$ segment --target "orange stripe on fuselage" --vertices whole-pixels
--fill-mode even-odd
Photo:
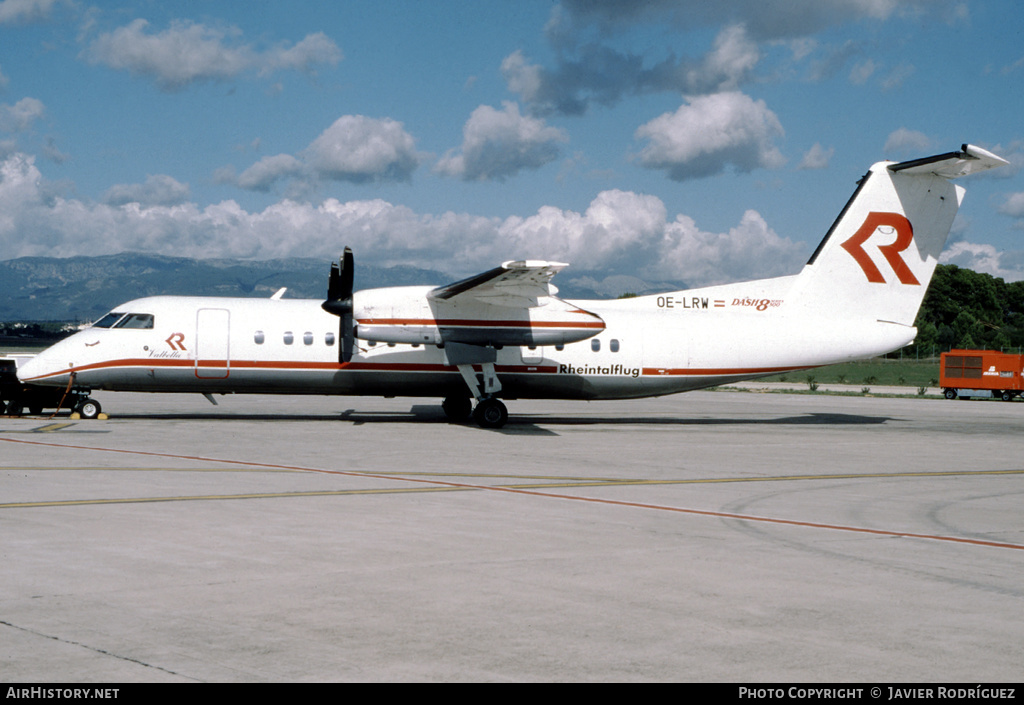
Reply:
[[[642,374],[646,376],[714,376],[748,374],[771,374],[808,369],[819,366],[803,366],[768,367],[752,368],[643,368]]]
[[[371,318],[369,319],[357,319],[356,322],[361,325],[431,326],[446,327],[489,328],[554,328],[593,329],[604,330],[605,324],[601,321],[536,321],[494,320],[490,321],[475,319],[437,319]]]
[[[229,367],[237,371],[265,369],[270,370],[345,371],[386,372],[457,372],[457,367],[436,363],[369,362],[355,361],[346,363],[330,362],[276,360],[268,361],[243,360],[200,360],[200,368],[223,369]],[[29,382],[66,375],[71,372],[79,373],[94,370],[125,368],[150,368],[191,369],[196,367],[195,361],[187,359],[146,358],[105,361],[83,365],[25,380]],[[780,373],[809,368],[805,366],[787,366],[782,367],[732,368],[662,368],[646,367],[642,369],[642,376],[656,377],[671,376],[713,377],[735,375]],[[496,365],[496,371],[510,373],[558,373],[559,364],[522,365]],[[576,375],[585,377],[603,375]]]

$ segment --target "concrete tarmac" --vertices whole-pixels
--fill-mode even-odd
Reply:
[[[110,420],[0,419],[0,677],[4,682],[263,681],[531,681],[962,682],[1019,681],[1024,660],[1024,441],[1024,403],[762,394],[721,391],[626,402],[509,402],[511,421],[501,432],[447,424],[434,400],[223,396],[215,407],[198,395],[97,394]]]

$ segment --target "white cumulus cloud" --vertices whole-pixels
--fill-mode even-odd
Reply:
[[[900,128],[889,134],[883,149],[887,153],[904,154],[924,151],[929,149],[932,141],[923,133],[905,128]]]
[[[826,149],[816,142],[804,156],[798,166],[799,169],[806,170],[823,169],[827,167],[835,151],[832,147]]]
[[[691,217],[680,215],[666,229],[662,255],[652,272],[664,278],[678,277],[680,272],[690,284],[706,285],[756,279],[798,273],[800,260],[806,255],[802,246],[775,233],[758,212],[749,209],[743,215],[740,223],[725,233],[703,232]]]
[[[514,102],[504,102],[502,111],[483,105],[474,110],[464,127],[460,155],[450,152],[440,159],[434,171],[469,181],[494,179],[503,180],[525,169],[536,169],[558,158],[559,144],[568,140],[564,131],[546,125],[542,120],[522,115]]]
[[[218,170],[218,178],[223,181],[234,181],[239,187],[267,193],[278,181],[292,179],[306,187],[313,186],[323,181],[345,181],[355,183],[364,183],[374,181],[409,181],[422,158],[415,148],[415,140],[404,128],[403,124],[388,118],[377,119],[359,115],[347,115],[339,118],[298,155],[281,154],[264,158],[243,171],[237,178],[232,178],[230,169]]]
[[[3,0],[0,4],[0,25],[36,21],[48,17],[52,9],[61,0]]]
[[[280,45],[261,52],[250,44],[239,41],[240,30],[223,29],[189,21],[175,21],[164,31],[152,32],[146,19],[136,19],[127,25],[97,36],[82,54],[88,61],[152,80],[163,91],[178,91],[196,82],[227,80],[249,70],[265,73],[281,68],[308,71],[316,64],[337,64],[342,58],[341,50],[322,33],[310,34],[293,47]]]
[[[360,261],[381,266],[412,264],[463,276],[488,269],[507,259],[528,258],[568,261],[576,270],[594,270],[684,281],[696,285],[797,272],[804,254],[801,246],[775,234],[755,211],[748,211],[737,226],[724,233],[705,232],[687,215],[669,216],[663,201],[653,196],[612,189],[598,194],[583,213],[545,205],[531,215],[496,218],[464,213],[423,213],[379,199],[347,201],[326,198],[321,204],[283,200],[259,212],[249,212],[230,200],[203,207],[180,199],[187,186],[165,176],[150,177],[145,184],[112,187],[105,201],[96,203],[56,195],[30,156],[15,152],[0,163],[0,249],[7,257],[96,255],[130,251],[201,258],[228,257],[263,259],[294,256],[334,258],[344,245],[352,246]]]
[[[7,132],[21,132],[26,130],[37,120],[42,117],[45,112],[44,104],[36,98],[27,97],[22,99],[13,105],[0,104],[0,131]]]
[[[696,95],[734,89],[751,77],[761,58],[761,50],[748,36],[744,25],[728,25],[719,32],[710,51],[702,58],[676,57],[673,53],[655,63],[648,62],[645,56],[620,50],[601,43],[589,42],[560,51],[555,68],[547,69],[531,62],[518,50],[503,59],[501,70],[509,89],[519,95],[533,113],[583,114],[593,103],[612,106],[625,96],[667,91]]]
[[[674,113],[666,113],[642,126],[636,131],[636,138],[649,140],[638,156],[639,163],[648,168],[666,170],[670,178],[681,181],[720,173],[730,166],[744,173],[758,168],[779,169],[786,161],[772,141],[783,135],[784,131],[776,115],[760,100],[756,101],[741,92],[727,92],[693,98]]]
[[[136,203],[144,207],[157,205],[162,206],[178,205],[187,201],[190,196],[190,189],[188,185],[181,183],[168,175],[159,174],[148,176],[144,184],[119,184],[108,189],[103,198],[104,203],[115,206]]]
[[[1009,195],[1003,203],[999,207],[999,212],[1015,218],[1024,218],[1024,192],[1018,192]]]
[[[1001,251],[989,244],[974,243],[963,241],[957,241],[949,245],[940,256],[939,261],[944,264],[952,264],[978,272],[989,274],[996,277],[1000,277],[1007,281],[1018,281],[1024,279],[1024,252],[1018,251]]]
[[[280,179],[299,175],[305,172],[304,164],[292,155],[282,154],[274,156],[265,157],[244,171],[237,177],[237,185],[245,189],[266,192]]]
[[[708,2],[704,0],[652,0],[645,2],[623,2],[619,0],[562,0],[561,6],[567,12],[568,20],[577,24],[596,24],[606,32],[621,31],[636,23],[663,24],[667,22],[686,28],[703,25],[736,22],[745,24],[753,34],[760,38],[777,39],[805,35],[831,26],[863,19],[884,20],[897,15],[927,12],[932,15],[944,14],[950,17],[961,11],[961,0],[788,0],[784,2],[766,2],[762,0],[732,0],[728,2]]]
[[[347,115],[338,119],[317,138],[305,151],[305,163],[323,178],[355,182],[377,179],[404,181],[409,179],[419,163],[419,157],[416,152],[413,137],[405,131],[402,123],[388,118],[375,119],[359,115]]]

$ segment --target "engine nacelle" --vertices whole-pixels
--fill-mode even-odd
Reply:
[[[562,345],[587,339],[604,331],[605,323],[599,316],[553,296],[539,298],[535,306],[514,308],[475,301],[440,300],[427,297],[433,287],[392,287],[357,292],[354,297],[355,335],[361,339],[373,342],[439,345],[452,342],[490,346],[516,345],[531,346]]]

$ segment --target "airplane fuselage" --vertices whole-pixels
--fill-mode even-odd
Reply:
[[[73,371],[76,387],[115,391],[402,396],[443,397],[466,394],[466,386],[456,367],[446,364],[443,348],[433,344],[379,342],[360,336],[350,362],[338,362],[338,318],[321,310],[321,301],[191,297],[149,297],[117,306],[115,313],[135,314],[144,327],[89,327],[47,350],[26,370],[34,384],[67,385]],[[604,329],[587,339],[563,345],[503,346],[497,353],[496,365],[505,398],[619,399],[671,394],[735,381],[874,355],[905,345],[914,338],[914,328],[869,322],[819,320],[815,326],[787,314],[785,294],[795,277],[783,278],[619,300],[568,302],[601,317]],[[879,343],[879,331],[889,333]]]

